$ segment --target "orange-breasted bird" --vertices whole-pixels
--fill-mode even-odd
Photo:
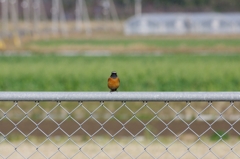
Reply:
[[[110,90],[110,92],[118,91],[117,90],[120,84],[120,80],[117,75],[117,72],[113,71],[108,79],[108,87]]]

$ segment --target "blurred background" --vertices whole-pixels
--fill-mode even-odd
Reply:
[[[112,71],[116,71],[121,81],[118,92],[127,91],[240,91],[240,0],[234,0],[0,0],[0,91],[108,91],[107,80]],[[42,131],[50,132],[52,136],[67,135],[60,130],[55,121],[59,121],[68,133],[72,134],[79,126],[76,121],[82,122],[91,118],[83,127],[86,131],[94,125],[99,130],[99,124],[96,120],[105,121],[112,117],[110,110],[114,113],[115,118],[110,120],[109,124],[115,134],[123,127],[114,119],[124,121],[132,120],[126,126],[143,135],[151,141],[155,138],[146,130],[142,131],[142,127],[135,118],[148,122],[148,129],[157,135],[167,126],[161,121],[170,122],[169,126],[176,133],[192,134],[193,138],[180,136],[189,142],[199,139],[195,133],[210,135],[219,137],[212,130],[206,131],[210,124],[206,124],[206,121],[210,122],[212,128],[236,137],[231,140],[234,145],[239,142],[238,123],[240,106],[239,102],[232,103],[226,102],[216,102],[212,103],[202,102],[191,103],[181,102],[148,102],[145,107],[142,102],[130,102],[124,105],[116,102],[86,102],[82,104],[77,102],[42,102],[38,103],[32,102],[0,102],[1,108],[1,134],[8,134],[9,141],[14,140],[19,136],[23,137],[18,140],[27,138],[22,133],[15,135],[20,130],[25,133],[45,137]],[[88,141],[89,137],[85,131],[80,130],[74,134],[86,136],[82,140]],[[189,127],[186,123],[196,127],[196,132],[185,132]],[[15,127],[10,120],[19,121],[19,129],[12,131]],[[41,121],[39,126],[42,130],[32,131],[37,127],[32,121]],[[175,136],[167,128],[163,135]],[[177,139],[168,140],[164,137],[161,141],[170,143]],[[106,133],[100,131],[98,135],[106,135]],[[57,138],[62,142],[65,138]],[[205,151],[209,152],[209,146]]]
[[[240,2],[236,0],[181,0],[177,1],[173,0],[0,0],[0,65],[2,69],[0,77],[0,90],[5,91],[108,91],[106,81],[112,71],[117,71],[121,81],[120,91],[237,91],[240,87],[239,76],[240,28]]]

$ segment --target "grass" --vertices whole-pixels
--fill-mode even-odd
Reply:
[[[200,46],[201,47],[205,47],[209,46],[210,47],[218,45],[235,46],[239,46],[240,39],[189,39],[162,39],[164,38],[156,39],[152,38],[150,39],[146,39],[142,38],[138,39],[133,39],[129,38],[131,39],[66,39],[48,40],[44,40],[34,41],[29,44],[34,44],[40,46],[50,46],[54,47],[64,45],[85,45],[87,44],[97,46],[110,46],[114,45],[127,46],[132,45],[138,43],[145,45],[159,47],[167,47],[165,48],[172,47],[176,47],[184,45],[186,45],[194,47]]]
[[[175,55],[169,54],[171,55],[163,55],[159,56],[145,55],[130,56],[124,55],[117,55],[97,57],[85,56],[68,56],[42,55],[20,56],[1,56],[0,61],[0,67],[2,68],[0,76],[0,90],[3,91],[108,91],[107,84],[107,79],[113,70],[117,71],[121,81],[121,85],[118,91],[239,91],[240,85],[239,77],[240,77],[239,67],[240,55],[236,54],[228,55],[191,55],[187,54]]]
[[[150,37],[127,37],[119,35],[116,35],[112,37],[106,36],[82,37],[81,39],[73,38],[63,38],[48,40],[37,40],[28,42],[24,45],[25,49],[34,51],[43,52],[60,52],[64,50],[72,50],[81,52],[95,50],[101,50],[108,51],[112,53],[133,53],[139,52],[144,53],[148,52],[179,53],[201,53],[204,52],[211,53],[215,52],[220,53],[234,52],[232,53],[240,52],[240,48],[239,44],[240,42],[240,38],[236,37],[210,37],[202,36],[198,37],[192,36],[181,37],[183,36],[165,37],[154,36]]]
[[[225,131],[219,130],[215,133],[214,133],[210,136],[210,140],[215,141],[221,140],[219,139],[225,140],[229,139],[229,136]]]

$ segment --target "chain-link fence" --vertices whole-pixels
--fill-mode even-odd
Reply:
[[[114,93],[102,92],[0,92],[0,158],[10,158],[14,159],[21,158],[55,158],[59,159],[64,158],[117,158],[121,159],[136,158],[160,158],[169,159],[182,158],[186,159],[199,158],[229,158],[234,159],[240,158],[240,92],[148,92],[118,92]]]

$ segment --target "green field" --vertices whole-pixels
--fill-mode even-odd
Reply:
[[[173,38],[175,39],[169,38],[171,39],[165,38],[167,39],[161,38],[142,38],[134,39],[136,38],[122,39],[117,39],[113,38],[115,39],[66,39],[46,40],[40,40],[29,43],[30,45],[33,44],[44,47],[56,47],[64,45],[76,45],[78,46],[85,45],[102,46],[129,46],[138,43],[142,45],[150,46],[154,46],[160,48],[176,47],[184,45],[186,45],[190,47],[213,47],[218,45],[227,46],[238,47],[240,42],[240,39],[189,39],[185,39]]]
[[[107,84],[107,79],[113,70],[117,71],[121,81],[121,85],[118,91],[239,91],[240,87],[240,55],[238,54],[211,54],[207,55],[187,54],[139,55],[132,56],[126,55],[96,56],[83,56],[85,55],[71,56],[41,55],[34,54],[29,56],[0,56],[0,63],[1,70],[0,77],[0,90],[3,91],[108,91]]]
[[[103,36],[90,36],[78,38],[61,38],[49,40],[38,40],[27,42],[24,46],[26,50],[31,50],[34,52],[40,52],[38,53],[47,52],[56,53],[68,50],[73,50],[78,52],[93,51],[107,51],[111,53],[115,53],[119,54],[126,53],[124,54],[141,53],[240,53],[240,38],[236,36],[237,37],[231,37],[225,36],[215,37],[201,36],[197,37],[193,36],[181,36],[167,37],[151,36],[153,37],[145,36],[135,37],[130,36],[128,37],[120,35],[115,35],[111,37],[107,35]]]

